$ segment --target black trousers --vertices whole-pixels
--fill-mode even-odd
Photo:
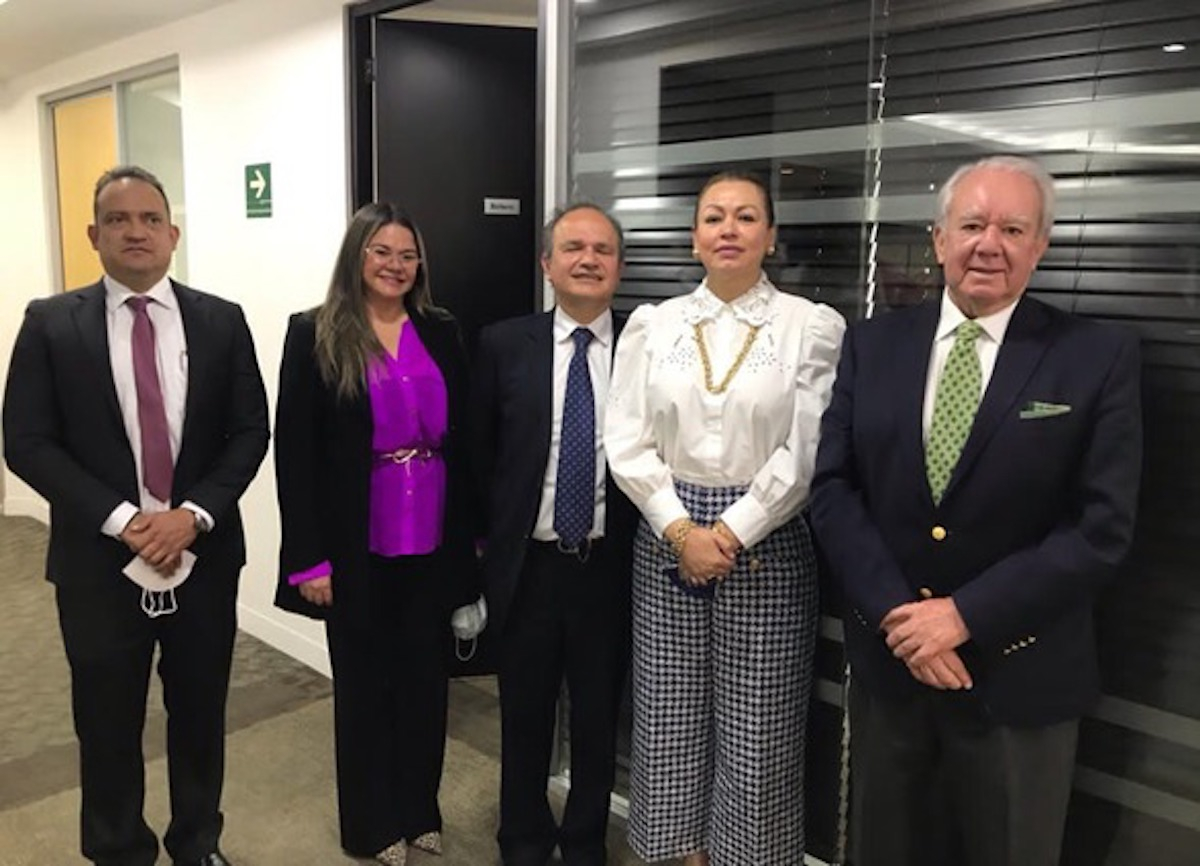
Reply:
[[[236,626],[236,577],[198,570],[176,592],[178,612],[151,620],[141,609],[141,590],[118,573],[101,593],[93,587],[58,587],[57,597],[60,625],[71,673],[73,717],[80,746],[82,801],[81,835],[83,856],[102,866],[154,866],[159,842],[143,817],[145,787],[142,743],[150,670],[156,646],[161,650],[158,668],[167,716],[167,749],[171,819],[164,837],[165,847],[174,860],[196,860],[216,850],[224,819],[219,809],[224,770],[225,709]]]
[[[449,610],[437,556],[374,557],[368,575],[344,575],[341,580],[369,580],[367,604],[359,605],[355,616],[338,616],[337,574],[334,578],[334,614],[326,625],[333,673],[337,788],[341,846],[351,855],[368,858],[401,839],[411,840],[426,832],[441,830],[442,822],[437,800],[444,759],[448,692],[446,656],[449,644]]]
[[[560,552],[554,543],[530,542],[518,588],[502,637],[499,678],[502,719],[502,767],[499,842],[505,866],[544,866],[557,845],[567,865],[603,866],[610,794],[614,783],[617,722],[629,659],[629,575],[616,565],[623,560],[601,540],[592,545],[586,556]],[[570,788],[561,828],[556,825],[546,796],[558,700],[564,677],[569,700]]]
[[[850,865],[861,866],[1057,866],[1070,793],[1079,720],[1032,728],[1002,727],[982,718],[969,696],[929,689],[907,702],[895,702],[873,695],[852,677],[850,689],[851,771]]]

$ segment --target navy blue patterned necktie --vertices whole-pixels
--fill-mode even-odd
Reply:
[[[556,484],[553,528],[564,545],[575,547],[587,538],[593,524],[595,504],[596,452],[595,405],[588,363],[588,346],[594,335],[589,329],[580,327],[573,332],[574,352],[569,367],[563,408]]]

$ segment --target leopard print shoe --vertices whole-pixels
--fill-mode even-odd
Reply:
[[[441,855],[443,852],[441,835],[439,831],[431,831],[422,834],[411,841],[412,847],[431,854],[437,855]]]
[[[407,859],[407,844],[403,839],[378,852],[375,856],[375,860],[384,866],[405,866]]]

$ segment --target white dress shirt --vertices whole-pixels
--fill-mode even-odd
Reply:
[[[576,322],[560,308],[554,310],[553,333],[554,354],[553,361],[551,438],[539,510],[533,533],[533,539],[544,541],[558,540],[553,528],[556,484],[564,403],[569,367],[575,348],[572,336],[577,327],[587,327],[593,334],[587,357],[595,405],[596,435],[595,513],[589,537],[595,538],[604,536],[606,511],[605,495],[606,461],[601,432],[604,428],[606,400],[609,386],[614,331],[611,311],[607,310],[586,326]]]
[[[112,374],[124,426],[136,466],[140,496],[139,504],[124,502],[114,509],[102,526],[102,532],[117,538],[137,511],[154,512],[169,510],[170,504],[156,499],[145,487],[141,462],[141,436],[132,355],[133,310],[126,302],[137,293],[105,274],[106,325]],[[177,459],[183,432],[188,383],[188,362],[186,337],[178,301],[168,278],[164,278],[142,295],[150,299],[146,309],[154,328],[158,373],[163,397],[173,463]],[[191,501],[182,505],[199,514],[209,528],[213,525],[212,516]]]
[[[923,407],[923,441],[927,441],[932,421],[937,387],[956,338],[956,329],[967,318],[951,299],[949,292],[945,291],[943,295],[939,322],[936,330],[928,368]],[[993,372],[997,356],[1016,305],[1016,301],[1001,310],[974,320],[983,328],[975,343],[981,367],[981,381],[980,400],[985,394]]]
[[[806,501],[814,468],[820,418],[829,401],[846,323],[832,308],[780,292],[763,275],[755,286],[731,303],[724,303],[703,284],[691,294],[636,309],[622,333],[616,357],[605,429],[605,446],[612,475],[659,535],[675,520],[689,516],[673,487],[674,478],[709,487],[748,485],[750,489],[724,512],[721,518],[745,546],[752,546],[797,513]],[[708,392],[693,327],[699,323],[711,363],[713,385],[719,385],[736,358],[753,326],[761,328],[726,392],[714,395]]]

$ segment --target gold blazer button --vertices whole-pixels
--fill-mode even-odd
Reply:
[[[931,530],[931,535],[932,539],[938,542],[944,541],[948,534],[947,530],[942,525],[935,525]]]

